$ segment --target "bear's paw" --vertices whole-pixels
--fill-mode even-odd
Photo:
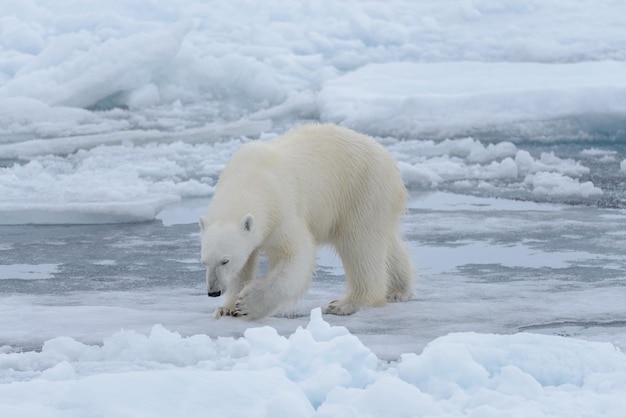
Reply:
[[[343,299],[341,300],[335,300],[331,302],[323,309],[324,313],[329,314],[344,316],[351,315],[355,313],[359,309],[359,305],[352,301]]]
[[[277,307],[274,299],[271,294],[267,294],[272,290],[266,287],[262,281],[257,281],[247,285],[240,293],[231,316],[239,317],[243,317],[247,319],[259,319],[270,315]]]
[[[397,302],[404,302],[409,300],[413,295],[411,289],[406,289],[408,290],[400,290],[390,291],[386,296],[387,301],[392,303]]]
[[[218,307],[214,313],[214,318],[218,319],[225,316],[237,316],[235,315],[234,314],[234,310],[231,309],[226,307]]]

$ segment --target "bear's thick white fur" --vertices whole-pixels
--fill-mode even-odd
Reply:
[[[361,307],[383,305],[387,301],[404,301],[410,298],[412,290],[413,267],[399,230],[400,219],[405,210],[407,193],[395,162],[390,153],[374,140],[345,128],[332,125],[305,125],[269,142],[250,142],[240,148],[222,172],[206,217],[201,218],[201,258],[207,272],[207,290],[210,297],[225,294],[225,302],[215,313],[216,317],[231,315],[256,319],[272,314],[295,302],[308,289],[316,264],[316,246],[322,244],[332,244],[341,258],[347,279],[346,296],[325,306],[325,312],[340,315],[352,314]],[[256,281],[258,256],[266,254],[270,265],[268,275]]]

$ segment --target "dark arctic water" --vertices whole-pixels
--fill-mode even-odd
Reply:
[[[156,287],[196,287],[202,276],[199,260],[199,239],[196,225],[181,225],[167,228],[157,221],[153,222],[130,224],[87,225],[34,225],[0,226],[0,246],[5,245],[2,252],[3,264],[56,264],[53,280],[4,279],[0,281],[1,293],[48,294],[62,294],[66,292],[119,290],[126,291],[141,291]]]

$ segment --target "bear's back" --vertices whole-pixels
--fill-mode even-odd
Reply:
[[[304,125],[268,143],[282,158],[282,175],[293,191],[298,206],[310,223],[317,222],[336,225],[344,222],[346,217],[353,218],[369,211],[392,212],[403,212],[406,201],[406,190],[395,161],[389,152],[381,145],[369,137],[336,125]],[[327,217],[328,222],[322,222]],[[325,216],[319,217],[322,212]]]

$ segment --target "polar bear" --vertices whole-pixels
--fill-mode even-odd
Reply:
[[[309,287],[316,265],[316,246],[326,244],[332,245],[341,258],[347,282],[345,297],[331,302],[324,309],[325,313],[344,315],[352,314],[362,307],[379,306],[389,301],[405,301],[412,296],[413,265],[400,233],[400,221],[406,206],[407,193],[395,161],[385,148],[366,136],[335,125],[310,124],[297,128],[269,142],[253,141],[242,146],[234,155],[221,174],[206,216],[200,218],[201,236],[201,260],[205,267],[208,297],[224,296],[224,304],[215,311],[215,317],[232,316],[256,319],[270,315],[294,303]],[[265,277],[256,280],[258,258],[262,253],[268,258],[269,270]]]

